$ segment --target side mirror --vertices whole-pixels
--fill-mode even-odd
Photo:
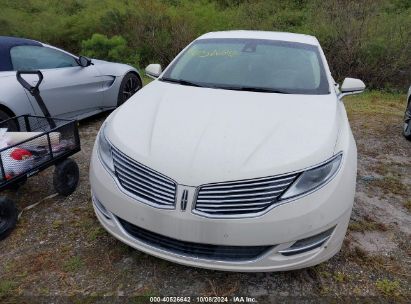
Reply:
[[[92,64],[91,59],[88,58],[84,56],[79,56],[78,61],[77,59],[78,64],[82,67],[87,67],[91,65]]]
[[[340,97],[343,97],[347,95],[350,95],[362,93],[365,89],[366,87],[363,81],[359,79],[351,78],[345,78],[341,87],[341,93]]]
[[[149,64],[145,69],[146,75],[151,78],[155,79],[159,77],[162,72],[162,68],[160,64]]]

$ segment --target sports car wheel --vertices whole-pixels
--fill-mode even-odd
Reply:
[[[410,100],[407,107],[404,118],[404,125],[403,134],[406,139],[411,140],[411,100]]]
[[[118,96],[118,101],[117,106],[121,105],[139,90],[142,88],[142,83],[140,79],[136,74],[132,73],[127,73],[124,77],[120,86],[120,88]]]
[[[1,128],[2,127],[3,128],[7,127],[8,129],[8,131],[18,131],[18,127],[15,121],[14,120],[7,122],[7,125],[2,124]],[[8,113],[2,110],[0,110],[0,122],[10,119],[11,117]]]

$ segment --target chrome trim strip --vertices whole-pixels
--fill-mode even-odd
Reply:
[[[311,249],[315,249],[315,247],[318,247],[327,241],[331,236],[331,234],[318,241],[309,245],[297,248],[290,249],[286,249],[278,251],[278,253],[284,254],[285,253],[293,253],[298,254],[299,251],[307,251]]]
[[[213,184],[208,184],[204,186],[205,189],[209,188],[213,188],[217,187],[222,188],[229,188],[254,186],[255,185],[261,185],[273,183],[277,183],[285,181],[289,181],[291,179],[295,177],[291,176],[289,177],[283,178],[279,178],[271,177],[263,182],[259,182],[258,180],[254,182],[254,179],[243,180],[243,182],[238,181],[234,182],[224,182],[220,183],[222,184],[221,186],[217,186],[219,183]],[[288,173],[287,176],[289,175]]]
[[[200,199],[211,198],[216,198],[235,197],[246,197],[251,196],[253,197],[265,195],[281,193],[284,190],[278,190],[274,191],[269,191],[262,193],[254,193],[242,194],[224,195],[213,195],[207,194],[201,195],[202,198]],[[274,195],[270,195],[272,196]],[[275,195],[274,196],[275,198]]]
[[[220,193],[235,192],[240,192],[238,193],[252,191],[257,191],[267,189],[267,190],[271,189],[276,188],[287,186],[290,182],[286,183],[284,183],[276,185],[270,186],[266,186],[250,188],[245,188],[253,185],[246,185],[242,187],[238,186],[234,188],[235,187],[229,187],[225,188],[228,190],[215,190],[207,189],[201,191],[203,191],[210,194],[215,193],[219,194]],[[224,187],[214,187],[219,189]],[[294,178],[298,177],[295,174]],[[244,189],[239,189],[239,188],[243,188]],[[274,184],[274,182],[271,183]]]
[[[285,254],[289,253],[293,253],[297,254],[300,251],[308,251],[312,248],[313,249],[316,247],[320,247],[321,245],[326,243],[332,236],[335,232],[335,230],[336,226],[332,226],[332,227],[324,231],[305,238],[295,241],[289,248],[281,250],[278,251],[278,253]],[[313,238],[324,233],[329,233],[321,239],[315,242],[305,246],[296,248],[290,248],[290,247],[294,246],[297,242],[311,238]]]
[[[210,214],[220,212],[232,212],[233,214],[232,213],[233,216],[238,215],[234,212],[247,211],[256,211],[261,210],[265,208],[265,205],[264,207],[260,207],[242,208],[238,208],[232,209],[234,208],[226,209],[215,209],[205,208],[201,208],[201,212],[208,212],[208,214]],[[198,210],[197,208],[196,210]]]
[[[243,199],[239,198],[227,199],[218,199],[216,198],[215,200],[207,199],[197,199],[197,202],[204,203],[215,203],[215,205],[219,205],[219,203],[233,203],[233,205],[231,206],[235,207],[236,206],[235,202],[245,202],[249,201],[253,202],[258,201],[267,201],[272,202],[278,196],[270,197],[258,197],[256,194],[256,197],[252,198],[247,198]],[[259,195],[263,195],[265,194],[261,194]]]
[[[264,206],[272,203],[272,201],[267,201],[258,203],[254,203],[234,204],[236,205],[228,204],[212,204],[200,203],[201,207],[203,207],[208,208],[206,207],[213,208],[228,207],[245,206],[243,207],[252,206]]]

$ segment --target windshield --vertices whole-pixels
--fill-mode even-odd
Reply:
[[[318,48],[312,45],[290,42],[254,39],[201,39],[194,42],[189,46],[166,71],[161,80],[179,83],[185,85],[249,91],[273,92],[291,94],[329,94],[329,88],[328,83]]]

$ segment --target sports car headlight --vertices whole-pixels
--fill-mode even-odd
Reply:
[[[302,173],[292,185],[281,197],[281,199],[286,199],[301,195],[309,192],[323,185],[333,178],[339,169],[342,158],[342,152],[325,163],[317,167],[308,170]]]
[[[98,150],[100,158],[102,162],[109,170],[114,171],[114,167],[111,149],[111,145],[110,144],[106,138],[105,133],[105,129],[106,125],[103,125],[99,133],[98,144]]]

